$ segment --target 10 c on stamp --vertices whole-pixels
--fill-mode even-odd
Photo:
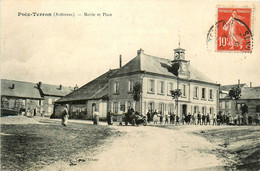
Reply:
[[[234,51],[251,52],[252,48],[252,40],[251,23],[251,19],[252,9],[250,8],[218,8],[217,17],[218,22],[216,26],[217,30],[217,34],[216,32],[217,38],[216,43],[217,47],[217,51]]]

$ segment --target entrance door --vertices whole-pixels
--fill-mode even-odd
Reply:
[[[185,104],[183,105],[182,106],[182,115],[187,115],[187,105]]]
[[[93,117],[93,113],[95,112],[96,108],[96,104],[94,102],[92,105],[92,119]]]

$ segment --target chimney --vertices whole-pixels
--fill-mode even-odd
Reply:
[[[39,82],[38,84],[38,88],[41,88],[42,82]]]
[[[12,86],[9,88],[14,89],[15,88],[15,84],[14,83],[10,85]]]
[[[250,87],[252,87],[252,82],[250,82]]]
[[[77,83],[74,88],[74,91],[78,89]]]
[[[120,53],[119,66],[120,69],[122,66],[122,57]]]
[[[238,85],[240,85],[240,79],[238,79]]]
[[[62,90],[62,85],[60,85],[59,88],[59,90]]]
[[[140,48],[137,52],[137,55],[139,55],[143,53],[145,51]]]

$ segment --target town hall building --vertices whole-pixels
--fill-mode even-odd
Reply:
[[[137,56],[122,67],[120,61],[120,68],[111,70],[69,94],[56,101],[55,104],[54,115],[60,115],[63,104],[70,104],[70,111],[74,118],[82,118],[89,119],[93,117],[93,112],[97,109],[99,112],[101,118],[105,118],[108,111],[110,110],[115,114],[125,113],[129,108],[133,108],[142,114],[146,114],[148,110],[155,111],[164,115],[171,112],[179,115],[180,117],[189,113],[214,114],[218,114],[219,84],[215,83],[208,78],[191,65],[189,61],[185,59],[185,49],[179,48],[174,49],[174,60],[149,55],[144,53],[144,50],[141,49],[137,51]],[[136,81],[142,84],[142,91],[140,101],[134,101],[132,93]],[[170,91],[176,89],[180,89],[182,94],[178,99],[178,104],[172,97]]]

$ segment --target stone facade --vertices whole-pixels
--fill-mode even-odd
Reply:
[[[203,74],[198,71],[190,65],[190,61],[185,60],[185,50],[180,48],[174,50],[174,60],[165,59],[145,54],[143,50],[141,49],[137,51],[137,56],[122,67],[109,71],[88,83],[77,90],[58,100],[55,104],[70,104],[72,113],[77,112],[79,113],[84,107],[84,118],[91,118],[95,107],[97,107],[100,114],[101,118],[105,118],[108,111],[111,110],[115,115],[125,113],[131,107],[142,114],[146,114],[149,109],[155,110],[164,115],[172,112],[176,113],[180,116],[184,114],[201,112],[206,114],[208,113],[212,114],[218,112],[218,99],[219,84],[214,83]],[[138,82],[142,85],[142,91],[140,101],[134,101],[132,93],[134,85]],[[177,107],[175,101],[171,98],[170,90],[181,89],[182,95],[178,101],[178,105]],[[55,113],[59,112],[55,108]]]

